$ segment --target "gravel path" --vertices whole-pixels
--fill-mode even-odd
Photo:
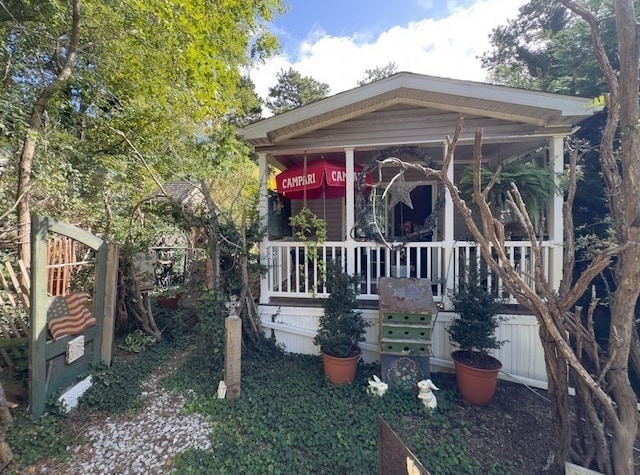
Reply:
[[[82,445],[73,446],[68,449],[72,454],[72,461],[65,463],[52,463],[40,465],[36,473],[75,475],[96,474],[164,474],[170,472],[172,457],[188,448],[205,449],[210,448],[210,425],[201,415],[180,415],[186,400],[184,395],[174,395],[158,385],[159,380],[177,367],[185,354],[173,358],[158,369],[143,385],[143,396],[146,400],[145,406],[139,413],[123,415],[94,420],[81,431]]]

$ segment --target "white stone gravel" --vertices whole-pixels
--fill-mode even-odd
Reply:
[[[143,396],[146,400],[145,407],[138,413],[105,418],[94,422],[85,428],[81,435],[84,444],[69,448],[73,458],[69,463],[39,466],[40,473],[49,473],[74,475],[97,474],[162,474],[170,472],[172,457],[190,448],[200,449],[204,450],[210,448],[210,426],[203,416],[197,415],[184,415],[180,414],[188,395],[175,395],[164,389],[158,387],[158,380],[166,370],[158,372],[143,385],[144,391]]]

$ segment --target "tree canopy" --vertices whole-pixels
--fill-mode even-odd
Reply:
[[[491,35],[491,50],[481,57],[483,66],[488,69],[491,77],[494,81],[512,86],[590,97],[595,97],[606,91],[606,84],[591,49],[591,33],[589,27],[557,1],[547,0],[532,0],[520,8],[518,17],[508,21],[506,25],[495,28]],[[616,41],[616,32],[613,11],[613,4],[611,0],[588,0],[589,7],[600,19],[600,32],[608,58],[613,66],[617,68]]]
[[[365,70],[365,76],[356,83],[360,86],[368,84],[375,81],[383,79],[392,75],[397,72],[397,64],[394,62],[390,62],[383,66],[377,66],[374,68]]]
[[[241,73],[247,66],[275,52],[278,40],[267,31],[267,23],[284,8],[280,0],[208,0],[204,1],[152,0],[76,0],[79,12],[79,40],[70,76],[60,83],[42,109],[35,107],[45,90],[53,84],[69,53],[73,20],[71,2],[44,0],[37,2],[0,2],[0,64],[4,73],[0,97],[0,164],[5,156],[6,165],[0,169],[0,215],[19,199],[29,203],[35,210],[80,224],[100,234],[108,230],[116,240],[124,236],[134,206],[163,180],[210,178],[217,168],[225,169],[227,161],[248,160],[250,152],[234,137],[233,126],[259,115],[261,106],[250,81]],[[34,145],[29,185],[15,189],[16,177],[24,172],[24,137],[32,137]],[[6,238],[16,229],[16,218],[9,214],[10,222],[0,231]],[[31,122],[36,117],[42,125],[36,129]]]
[[[324,98],[329,94],[330,88],[328,84],[320,82],[309,76],[304,76],[299,72],[291,68],[288,71],[282,70],[277,74],[277,84],[268,90],[269,97],[266,101],[267,108],[274,114],[278,114]]]

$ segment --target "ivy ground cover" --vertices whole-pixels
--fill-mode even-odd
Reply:
[[[212,449],[204,451],[190,450],[178,456],[174,465],[175,473],[335,474],[378,474],[378,449],[377,420],[379,415],[396,431],[432,474],[536,473],[541,466],[530,466],[530,450],[546,450],[548,441],[538,434],[533,442],[516,431],[522,422],[509,415],[497,418],[505,409],[502,405],[518,406],[522,389],[511,395],[512,386],[503,386],[495,408],[473,408],[459,399],[452,375],[432,375],[439,387],[437,411],[430,413],[426,411],[414,392],[390,391],[382,398],[367,394],[368,381],[378,368],[373,365],[361,365],[357,380],[350,386],[333,386],[324,379],[321,358],[314,356],[284,354],[267,341],[257,350],[243,352],[241,397],[234,400],[219,400],[216,396],[217,385],[222,376],[221,369],[202,362],[203,353],[196,352],[183,369],[165,382],[175,389],[189,389],[194,391],[188,410],[206,414],[212,423]],[[525,422],[527,432],[543,430],[531,422]],[[504,436],[511,440],[521,440],[524,444],[507,447]],[[548,453],[536,454],[542,463]]]

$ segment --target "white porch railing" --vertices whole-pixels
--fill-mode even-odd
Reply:
[[[266,257],[267,273],[262,290],[261,301],[267,304],[272,297],[292,297],[307,298],[315,296],[322,297],[327,295],[322,278],[322,264],[332,260],[340,260],[345,268],[352,267],[361,278],[360,299],[377,299],[377,277],[415,277],[429,279],[432,283],[432,291],[436,302],[447,303],[447,291],[456,287],[458,282],[465,277],[466,271],[473,260],[481,261],[477,243],[465,241],[446,242],[411,242],[394,250],[373,242],[356,242],[348,253],[345,242],[326,242],[318,248],[316,257],[302,242],[272,241],[266,245]],[[504,246],[511,265],[525,281],[531,281],[533,272],[531,245],[528,241],[507,241]],[[502,279],[492,272],[485,272],[486,286],[507,303],[517,303],[515,299],[504,287]],[[542,242],[541,262],[547,277],[549,273],[551,242]],[[486,269],[481,262],[479,269]]]

